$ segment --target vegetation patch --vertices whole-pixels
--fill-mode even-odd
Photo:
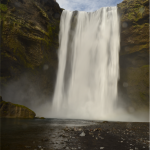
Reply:
[[[0,103],[3,104],[8,104],[10,102],[1,101]]]
[[[149,68],[149,65],[145,65],[140,68]]]
[[[8,8],[7,7],[6,5],[2,4],[0,4],[0,10],[4,12],[6,12]]]
[[[34,113],[36,112],[34,112],[30,109],[22,105],[16,104],[11,103],[12,105],[23,108],[27,109],[32,112]]]
[[[40,11],[43,17],[44,17],[49,21],[50,20],[46,12],[39,6],[35,3],[34,4]]]

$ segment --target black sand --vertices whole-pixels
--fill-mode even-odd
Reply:
[[[71,125],[69,122],[57,121],[55,124],[55,121],[39,120],[18,120],[9,119],[5,120],[1,120],[1,150],[24,150],[28,149],[33,150],[63,150],[67,149],[69,150],[73,149],[88,150],[104,149],[105,150],[149,150],[149,123],[141,123],[119,122],[94,122],[88,121],[89,125],[83,124],[83,126],[75,120]],[[81,132],[85,132],[85,136],[80,136]]]

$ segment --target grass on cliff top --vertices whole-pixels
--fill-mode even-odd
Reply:
[[[35,113],[35,112],[23,105],[15,104],[14,104],[10,102],[1,101],[0,103],[7,104],[11,104],[15,106],[27,109],[32,112]]]
[[[22,105],[16,104],[11,103],[14,105],[18,107],[26,108],[27,109],[33,112],[34,113],[36,112],[33,111],[27,107]]]

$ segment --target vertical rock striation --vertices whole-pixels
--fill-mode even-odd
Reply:
[[[121,40],[120,61],[120,73],[119,90],[122,94],[121,97],[124,97],[124,101],[129,103],[130,105],[135,106],[139,109],[140,108],[148,108],[149,104],[149,1],[147,0],[124,0],[122,3],[118,4],[119,11],[121,16]]]
[[[0,5],[1,15],[0,19],[1,33],[1,77],[0,75],[1,80],[1,84],[2,88],[7,86],[7,82],[11,80],[17,80],[25,73],[27,73],[31,82],[45,94],[53,93],[53,88],[55,83],[55,79],[57,67],[57,58],[58,40],[59,26],[60,18],[62,10],[59,6],[58,3],[53,0],[2,0]]]
[[[1,96],[0,98],[0,118],[26,118],[33,119],[35,116],[36,115],[33,111],[26,107],[22,105],[15,104],[8,102],[3,101]]]

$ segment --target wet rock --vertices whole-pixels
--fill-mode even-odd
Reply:
[[[103,121],[103,123],[108,123],[108,121]]]
[[[104,149],[104,147],[100,147],[100,149]]]
[[[60,137],[68,137],[68,135],[62,134],[61,133]]]
[[[36,117],[39,119],[46,119],[43,117]]]
[[[48,139],[42,139],[42,141],[46,141],[45,142],[50,140]]]
[[[65,131],[70,131],[69,128],[66,127],[64,130]]]
[[[25,146],[25,148],[31,148],[31,146]]]
[[[103,137],[99,136],[99,138],[104,139]]]
[[[85,133],[83,132],[79,135],[81,136],[85,136]]]

